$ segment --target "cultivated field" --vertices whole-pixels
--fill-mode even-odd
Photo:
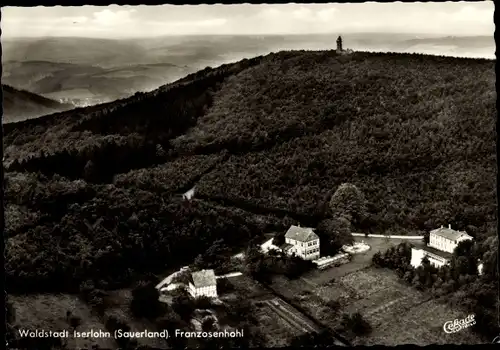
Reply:
[[[291,298],[310,315],[326,326],[337,331],[341,330],[340,324],[343,313],[351,314],[358,312],[369,322],[373,329],[368,336],[351,336],[342,332],[343,336],[348,336],[354,345],[381,345],[392,346],[402,344],[428,345],[436,343],[475,344],[481,341],[468,329],[455,334],[446,334],[443,330],[443,326],[446,321],[467,317],[459,310],[452,310],[449,306],[433,301],[425,294],[407,285],[398,278],[393,271],[371,267],[371,258],[375,252],[387,250],[390,246],[399,244],[402,240],[357,237],[356,240],[363,240],[372,247],[368,252],[354,256],[351,262],[341,266],[312,272],[299,279],[291,281],[281,276],[273,278],[273,288],[285,296]],[[329,300],[340,302],[340,310],[333,310],[328,305]],[[421,241],[411,242],[415,245],[421,245]]]
[[[359,311],[372,326],[374,330],[371,334],[365,337],[359,337],[353,342],[357,345],[368,345],[383,344],[389,346],[404,344],[413,344],[421,346],[432,344],[465,344],[469,345],[481,343],[480,339],[469,328],[453,334],[447,334],[442,330],[445,322],[468,317],[462,312],[451,308],[434,300],[430,300],[417,292],[411,293],[410,289],[393,292],[379,292],[362,301],[364,305],[355,301],[350,307]]]
[[[264,343],[266,347],[282,347],[287,346],[294,335],[296,331],[295,328],[269,309],[267,304],[262,303],[260,308],[257,304],[253,309],[254,314],[259,321],[259,328],[262,332],[264,339]]]
[[[254,303],[255,311],[259,321],[261,329],[266,329],[265,335],[268,346],[284,346],[289,345],[289,341],[295,336],[302,334],[309,333],[317,331],[316,327],[312,324],[292,307],[281,300],[277,298],[261,301]]]
[[[246,276],[240,276],[228,279],[235,288],[234,292],[247,298],[251,301],[253,315],[258,319],[259,327],[258,331],[264,336],[265,347],[280,347],[289,345],[290,340],[295,336],[309,332],[313,332],[317,331],[317,327],[313,324],[297,310],[287,303],[276,297],[270,292]],[[230,298],[233,293],[229,293],[220,299]]]

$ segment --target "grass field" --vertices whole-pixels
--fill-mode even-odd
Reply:
[[[267,300],[273,297],[272,293],[262,287],[250,278],[244,275],[240,275],[242,276],[233,277],[227,280],[232,284],[234,288],[234,292],[245,297],[249,300],[256,301]],[[232,294],[231,292],[227,294]]]
[[[110,299],[113,303],[105,312],[105,317],[114,316],[122,320],[125,320],[131,329],[131,331],[139,332],[147,330],[150,331],[157,331],[156,327],[148,321],[144,319],[138,320],[134,318],[130,311],[130,303],[132,299],[131,291],[128,289],[121,289],[109,293],[110,295]],[[166,340],[159,338],[137,338],[138,345],[143,345],[155,348],[164,348],[168,346]]]
[[[383,344],[389,346],[404,344],[413,344],[421,346],[432,344],[461,344],[470,345],[482,343],[481,339],[468,328],[456,333],[448,334],[443,331],[443,326],[446,321],[451,321],[457,318],[461,319],[468,316],[459,311],[453,310],[448,306],[433,300],[421,302],[416,302],[404,297],[398,298],[395,304],[391,305],[388,303],[382,306],[389,306],[386,310],[382,310],[365,317],[374,326],[374,331],[369,336],[356,339],[355,345],[376,345]],[[359,311],[364,315],[367,311]]]
[[[113,338],[71,338],[72,331],[66,319],[66,312],[69,311],[74,315],[81,319],[81,323],[77,330],[81,332],[92,331],[106,331],[105,327],[101,320],[96,315],[92,314],[90,309],[85,303],[75,296],[63,294],[54,295],[44,294],[39,295],[19,296],[10,295],[9,300],[13,302],[16,315],[16,323],[22,325],[22,329],[54,331],[70,330],[70,338],[66,339],[68,349],[90,349],[93,345],[97,345],[101,348],[108,349],[113,349],[118,346]]]
[[[381,291],[398,290],[402,286],[398,279],[395,282],[391,271],[383,270],[375,270],[370,268],[366,268],[341,277],[338,281],[346,288],[355,291],[359,298],[365,298],[373,294]]]
[[[132,331],[157,330],[147,320],[135,320],[130,313],[129,308],[131,297],[131,290],[124,289],[111,292],[108,299],[111,304],[105,311],[104,317],[100,317],[92,312],[91,308],[76,296],[65,294],[42,294],[26,296],[9,296],[16,312],[16,323],[22,325],[23,329],[60,331],[66,329],[70,330],[70,338],[66,339],[68,349],[89,349],[94,345],[107,349],[113,349],[118,346],[113,338],[71,338],[72,331],[66,319],[66,312],[70,311],[72,315],[80,318],[81,323],[76,330],[80,332],[93,331],[101,331],[106,332],[105,321],[109,316],[114,316],[127,322]],[[153,348],[165,348],[167,344],[163,339],[153,338],[137,338],[138,344],[149,346]]]

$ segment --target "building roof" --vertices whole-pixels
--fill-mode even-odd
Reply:
[[[293,245],[288,243],[286,243],[284,244],[279,247],[282,251],[286,252],[287,251],[293,247]]]
[[[441,257],[446,259],[450,259],[451,258],[453,254],[451,253],[442,251],[433,247],[427,246],[424,248],[423,249],[424,251]]]
[[[215,271],[211,269],[209,270],[203,270],[195,272],[194,271],[191,275],[194,287],[197,288],[212,286],[216,285],[216,277],[214,272]]]
[[[190,198],[194,197],[195,193],[195,187],[193,187],[182,195],[184,197],[182,198],[188,199],[192,199]]]
[[[459,239],[463,237],[471,238],[473,237],[469,235],[466,233],[467,232],[454,230],[449,227],[447,228],[442,227],[431,231],[430,233],[433,234],[446,238],[446,239],[454,241]]]
[[[292,225],[288,230],[285,236],[287,238],[292,239],[303,242],[306,242],[314,240],[319,239],[319,238],[314,232],[312,228],[305,228],[293,225]]]

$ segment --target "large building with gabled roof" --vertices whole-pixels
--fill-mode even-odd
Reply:
[[[306,228],[298,226],[292,225],[288,230],[285,235],[285,244],[280,247],[285,253],[290,254],[294,254],[300,257],[305,260],[315,260],[319,258],[320,254],[320,240],[318,236],[314,232],[312,228]]]
[[[428,245],[424,249],[412,248],[411,264],[415,267],[420,266],[423,258],[427,257],[432,265],[439,267],[448,264],[455,249],[460,242],[466,240],[473,240],[473,237],[462,231],[458,231],[451,228],[451,224],[446,228],[442,226],[440,228],[430,231]]]
[[[197,298],[202,296],[213,297],[217,297],[216,278],[214,270],[210,269],[208,270],[203,270],[191,273],[191,279],[189,283],[189,292],[193,298]]]

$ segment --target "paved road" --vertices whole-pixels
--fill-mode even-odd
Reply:
[[[390,235],[368,234],[368,236],[366,237],[379,238],[400,239],[423,239],[424,236],[402,236],[396,235],[398,236]],[[367,236],[363,233],[351,233],[352,236],[361,237],[365,237]]]

